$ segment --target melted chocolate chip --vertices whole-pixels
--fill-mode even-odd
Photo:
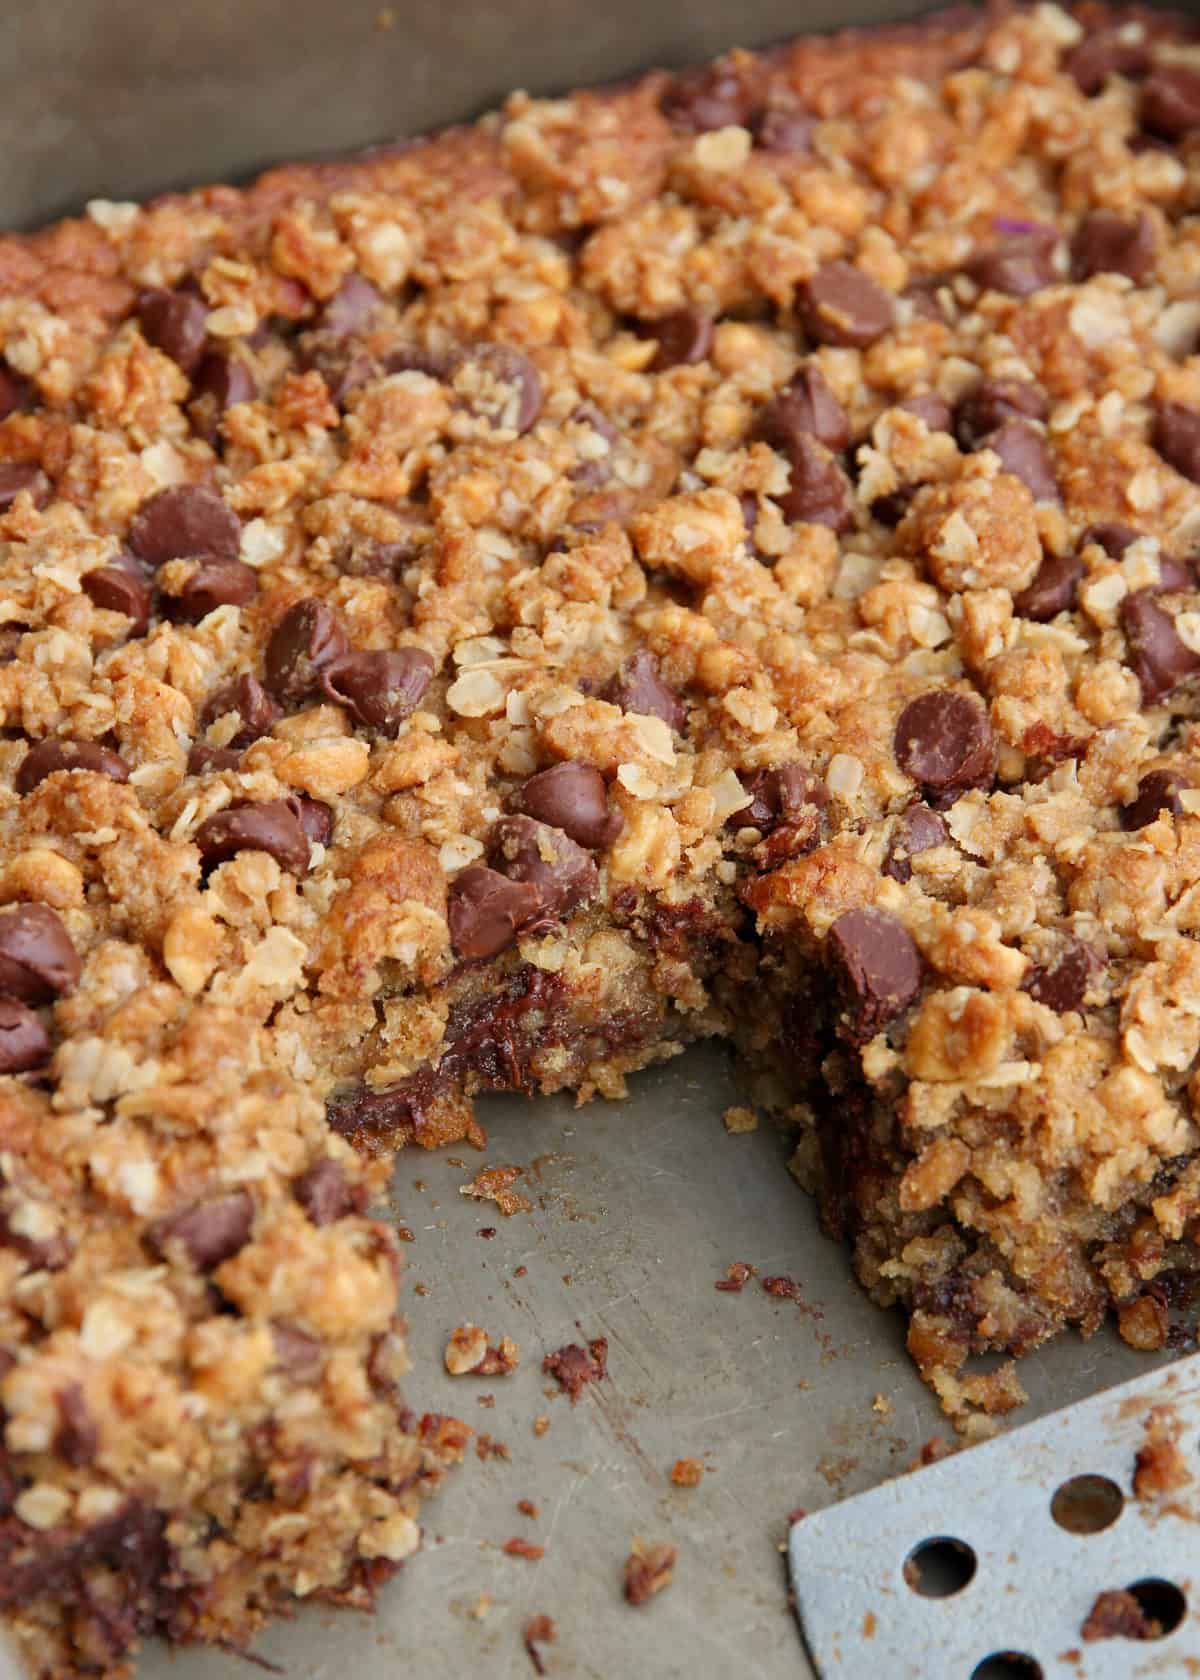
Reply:
[[[14,779],[15,790],[21,795],[28,794],[49,775],[65,771],[82,771],[105,776],[119,783],[127,782],[129,774],[128,766],[117,753],[97,743],[66,738],[47,738],[33,745],[22,761]]]
[[[48,1061],[51,1053],[51,1041],[39,1017],[27,1004],[10,997],[0,997],[0,1074],[8,1075],[32,1070],[42,1066]]]
[[[1081,1010],[1087,992],[1101,966],[1093,949],[1073,935],[1068,935],[1061,949],[1049,964],[1031,968],[1021,986],[1035,1001],[1059,1013]]]
[[[144,634],[149,625],[152,603],[152,593],[134,556],[124,556],[111,563],[86,574],[80,580],[82,590],[95,605],[103,610],[122,613],[131,620],[130,635],[137,636]]]
[[[291,796],[297,802],[300,825],[311,843],[327,847],[331,842],[334,825],[333,812],[328,805],[307,795],[297,794]]]
[[[751,803],[735,812],[728,819],[727,826],[737,829],[753,827],[765,835],[781,824],[791,823],[801,816],[806,805],[823,809],[828,802],[828,791],[824,783],[805,765],[796,760],[741,776],[743,789],[751,796]]]
[[[1016,615],[1036,622],[1048,622],[1060,612],[1074,608],[1079,584],[1084,574],[1084,569],[1080,560],[1073,554],[1051,555],[1045,557],[1038,572],[1030,585],[1013,598],[1013,610]]]
[[[681,697],[662,680],[656,658],[645,649],[629,657],[602,691],[602,698],[620,707],[623,711],[659,717],[678,733],[684,733],[687,721],[687,709]]]
[[[767,152],[783,154],[801,154],[810,152],[815,119],[799,105],[776,103],[767,106],[753,118],[749,125],[756,148]]]
[[[498,404],[490,397],[480,404],[495,425],[508,427],[523,434],[535,423],[542,409],[543,397],[540,377],[534,364],[523,352],[508,344],[482,343],[472,347],[466,360],[475,368],[482,370],[503,394]]]
[[[590,854],[563,830],[525,815],[501,817],[492,831],[491,857],[494,867],[511,880],[527,883],[537,891],[541,911],[554,916],[564,916],[596,895],[599,878],[597,868]]]
[[[452,946],[458,956],[465,959],[491,958],[512,944],[518,931],[537,915],[541,907],[538,890],[530,883],[514,880],[484,865],[472,865],[458,874],[451,883],[448,892],[447,915]]]
[[[207,306],[202,298],[192,291],[157,288],[143,292],[138,299],[137,309],[139,324],[146,340],[172,359],[190,376],[200,362],[206,341]]]
[[[413,343],[409,343],[392,350],[385,359],[384,365],[387,373],[418,372],[430,378],[443,382],[450,379],[463,358],[459,351],[439,351]]]
[[[1036,501],[1058,500],[1059,491],[1050,450],[1043,433],[1029,421],[1012,418],[983,439],[982,447],[992,450],[1000,459],[1004,470],[1021,480],[1028,488]]]
[[[703,133],[730,126],[747,126],[758,104],[755,94],[729,60],[718,60],[711,64],[689,67],[674,76],[662,98],[661,107],[663,113],[675,128],[692,133]]]
[[[315,1162],[293,1181],[292,1188],[295,1198],[314,1226],[324,1226],[353,1213],[362,1211],[366,1199],[359,1187],[350,1183],[341,1164],[329,1156]]]
[[[282,715],[281,709],[255,677],[243,674],[216,692],[209,701],[202,715],[202,723],[206,726],[230,712],[237,712],[242,725],[226,745],[237,753],[269,733]]]
[[[10,414],[28,409],[34,405],[33,391],[28,381],[14,371],[0,358],[0,420],[6,419]]]
[[[202,486],[178,485],[157,492],[142,505],[130,529],[129,542],[136,555],[156,567],[172,559],[202,556],[236,558],[240,547],[241,527],[238,517],[215,492]]]
[[[1145,588],[1126,595],[1120,603],[1119,614],[1127,645],[1127,659],[1140,684],[1144,703],[1151,706],[1168,695],[1182,682],[1200,671],[1200,657],[1191,651],[1179,637],[1172,616],[1159,605],[1154,588]]]
[[[643,335],[658,340],[658,349],[650,365],[651,371],[663,371],[678,365],[690,365],[705,361],[711,347],[713,336],[713,321],[711,316],[694,307],[687,307],[644,324],[640,329]]]
[[[918,996],[923,968],[918,950],[905,925],[889,913],[868,906],[843,912],[833,923],[826,942],[826,959],[843,1004],[842,1030],[854,1043],[869,1041]]]
[[[319,1375],[323,1362],[323,1346],[319,1339],[299,1327],[280,1320],[272,1320],[271,1329],[274,1346],[276,1366],[284,1370],[293,1381],[299,1383],[311,1382]]]
[[[567,475],[578,488],[595,489],[608,482],[612,472],[611,453],[619,441],[620,433],[596,405],[588,399],[576,406],[569,418],[574,425],[586,425],[608,444],[608,450],[603,456],[589,456],[570,469]]]
[[[966,272],[981,288],[1020,297],[1032,295],[1057,279],[1052,256],[1058,239],[1057,229],[1038,228],[1011,236],[990,249],[980,253],[967,264]]]
[[[348,275],[332,298],[324,305],[315,329],[332,339],[339,340],[357,336],[364,332],[384,301],[374,286],[358,273]]]
[[[949,404],[935,391],[927,391],[907,399],[896,405],[900,410],[912,414],[924,422],[929,432],[950,432],[954,423]]]
[[[533,775],[514,796],[514,807],[527,816],[558,829],[582,846],[597,849],[609,847],[622,829],[623,819],[619,810],[609,805],[606,784],[602,775],[590,765],[568,760]]]
[[[1116,273],[1126,276],[1138,284],[1153,274],[1155,261],[1155,239],[1152,220],[1144,213],[1128,220],[1114,211],[1102,209],[1091,212],[1081,223],[1071,243],[1072,278],[1082,281],[1101,273]]]
[[[1200,483],[1200,411],[1181,403],[1168,401],[1157,404],[1153,435],[1153,444],[1165,461],[1177,471],[1194,482]]]
[[[1126,551],[1143,534],[1132,528],[1117,522],[1103,522],[1090,525],[1083,531],[1079,540],[1080,550],[1093,543],[1099,545],[1111,559],[1120,559]]]
[[[154,1223],[146,1229],[146,1241],[152,1250],[169,1259],[173,1251],[179,1251],[188,1262],[201,1271],[211,1270],[240,1251],[249,1239],[254,1218],[254,1202],[246,1190],[238,1190],[203,1201]]]
[[[899,766],[924,788],[934,795],[957,794],[971,787],[989,787],[995,769],[995,744],[986,710],[976,698],[952,690],[940,689],[927,692],[908,704],[901,713],[895,729],[894,748]]]
[[[88,1407],[80,1384],[72,1382],[54,1396],[59,1418],[59,1423],[52,1442],[52,1450],[61,1461],[73,1467],[83,1467],[93,1462],[98,1449],[99,1439],[97,1427]]]
[[[194,836],[206,869],[214,868],[246,850],[259,850],[267,853],[284,869],[299,877],[304,875],[309,867],[310,847],[295,801],[291,797],[228,807],[205,819]]]
[[[238,769],[240,762],[240,753],[233,748],[213,746],[206,742],[197,742],[190,748],[187,765],[188,773],[194,775],[219,772]]]
[[[162,598],[163,611],[173,620],[197,624],[210,613],[223,606],[241,607],[254,598],[258,589],[258,578],[253,568],[237,560],[221,559],[205,559],[200,562],[177,595],[164,594]]]
[[[754,435],[792,460],[800,439],[806,436],[815,438],[828,449],[835,452],[845,449],[851,440],[848,416],[816,363],[809,362],[799,370],[789,383],[760,410],[754,431]]]
[[[915,803],[902,812],[894,825],[882,871],[900,884],[909,881],[912,876],[911,858],[922,852],[951,843],[951,836],[944,820],[940,814],[921,803]]]
[[[804,331],[811,340],[828,345],[866,348],[892,327],[895,313],[892,297],[862,270],[845,261],[834,261],[823,266],[797,292],[797,310]]]
[[[1004,378],[984,378],[960,399],[954,411],[954,431],[960,445],[965,451],[974,451],[982,447],[989,436],[1011,419],[1045,420],[1049,410],[1048,400],[1041,386],[1033,381]]]
[[[781,511],[789,522],[823,525],[840,534],[853,528],[854,516],[850,486],[845,474],[835,458],[810,436],[800,436],[790,452],[790,487],[778,500]]]
[[[319,688],[322,670],[347,653],[348,640],[335,614],[326,603],[315,597],[308,597],[296,603],[285,613],[272,632],[265,650],[265,668],[267,683],[273,694],[284,704],[298,704]]]
[[[1140,110],[1142,128],[1152,135],[1170,141],[1180,140],[1200,127],[1200,71],[1182,64],[1167,64],[1156,67],[1143,85]]]
[[[53,909],[38,903],[23,903],[0,913],[0,995],[35,1005],[49,1003],[62,994],[73,990],[80,977],[82,964],[60,917]]]
[[[1183,813],[1181,794],[1193,785],[1183,773],[1164,769],[1158,769],[1147,773],[1139,782],[1135,798],[1120,810],[1121,824],[1126,831],[1136,831],[1155,821],[1163,811],[1175,816]]]
[[[1102,31],[1084,38],[1067,56],[1064,67],[1087,97],[1091,97],[1100,92],[1111,76],[1120,75],[1132,80],[1144,76],[1151,66],[1151,55],[1147,41],[1122,39],[1117,32]]]
[[[246,364],[230,352],[212,351],[203,357],[192,379],[193,395],[211,398],[216,411],[220,413],[237,404],[254,400],[258,393],[254,378]]]
[[[386,734],[393,734],[418,705],[428,688],[436,669],[432,657],[422,649],[407,647],[402,649],[371,651],[352,651],[326,665],[321,672],[321,685],[326,697],[334,703],[345,707],[362,726]]]
[[[0,468],[0,513],[9,510],[22,492],[28,492],[37,508],[43,507],[49,499],[50,491],[49,480],[38,466],[27,463],[1,463]]]

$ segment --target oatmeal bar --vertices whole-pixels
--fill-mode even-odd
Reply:
[[[974,1371],[972,1354],[1019,1354],[1069,1324],[1090,1332],[1113,1305],[1131,1342],[1157,1346],[1195,1251],[1200,1142],[1193,1113],[1200,1034],[1200,489],[1200,47],[1185,21],[1089,3],[947,14],[921,25],[806,42],[555,101],[514,96],[502,113],[420,144],[134,206],[105,201],[37,236],[0,238],[0,1406],[0,1595],[40,1675],[120,1674],[141,1636],[244,1644],[262,1618],[299,1597],[363,1604],[420,1544],[419,1501],[465,1445],[464,1426],[404,1407],[395,1238],[370,1212],[397,1147],[482,1139],[471,1101],[483,1089],[621,1094],[626,1073],[716,1033],[736,1043],[754,1103],[798,1127],[796,1162],[875,1297],[909,1310],[914,1359],[967,1433],[1020,1398],[1012,1367]]]

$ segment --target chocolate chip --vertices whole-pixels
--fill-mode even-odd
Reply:
[[[45,1064],[51,1053],[50,1039],[38,1015],[24,1003],[14,998],[2,997],[0,1001],[0,1074],[12,1074],[32,1070]]]
[[[294,798],[298,806],[298,815],[302,829],[312,843],[327,847],[331,841],[334,824],[333,813],[328,805],[307,795],[295,794]]]
[[[348,640],[335,614],[326,603],[315,597],[308,597],[296,603],[285,613],[272,632],[265,650],[265,667],[267,683],[279,700],[287,704],[298,704],[319,688],[322,669],[347,653]]]
[[[1057,279],[1053,263],[1053,251],[1058,239],[1057,230],[1043,228],[1032,232],[1016,234],[974,257],[966,266],[965,272],[982,288],[1020,297],[1032,295]]]
[[[359,724],[386,734],[393,734],[417,706],[428,688],[436,669],[432,657],[422,649],[407,647],[402,649],[371,651],[353,651],[325,666],[321,673],[321,686],[328,700],[347,708]]]
[[[767,106],[751,120],[749,125],[756,148],[764,151],[783,154],[802,154],[810,151],[815,119],[799,105],[776,103]]]
[[[1197,586],[1194,572],[1188,564],[1173,556],[1162,554],[1159,558],[1159,582],[1157,587],[1163,592],[1178,592],[1191,590]]]
[[[258,589],[258,578],[253,568],[237,560],[213,559],[200,561],[177,595],[163,594],[162,604],[165,614],[173,620],[196,624],[220,607],[229,605],[241,607],[254,598]]]
[[[1164,811],[1176,816],[1183,812],[1181,793],[1193,785],[1183,773],[1164,769],[1158,769],[1147,773],[1139,782],[1135,798],[1120,809],[1121,826],[1128,831],[1138,830],[1153,822]]]
[[[321,373],[331,400],[339,408],[344,408],[351,394],[380,376],[381,366],[377,358],[357,344],[325,341],[305,335],[300,354],[301,366]]]
[[[270,855],[284,869],[299,877],[304,875],[309,867],[310,847],[294,799],[284,798],[228,807],[205,819],[194,836],[206,869],[211,869],[246,850],[260,850]]]
[[[217,691],[205,707],[201,721],[206,726],[230,712],[237,712],[242,725],[226,744],[230,749],[240,752],[257,740],[270,733],[282,715],[281,709],[259,681],[249,674],[243,674]]]
[[[189,750],[187,768],[189,774],[197,775],[238,769],[240,763],[240,752],[231,748],[213,746],[206,742],[196,742]]]
[[[1152,438],[1154,446],[1165,460],[1180,473],[1194,482],[1200,483],[1200,410],[1177,402],[1165,401],[1158,403]]]
[[[365,1204],[363,1196],[358,1187],[351,1184],[341,1163],[330,1157],[323,1157],[315,1162],[292,1182],[293,1195],[314,1226],[324,1226],[355,1212],[360,1212]]]
[[[745,792],[751,795],[751,804],[733,812],[726,825],[735,829],[753,827],[765,835],[781,824],[791,822],[800,816],[806,805],[822,809],[828,802],[828,791],[823,782],[805,765],[795,760],[775,767],[762,769],[740,777]]]
[[[128,766],[117,753],[95,742],[51,737],[32,745],[13,778],[15,790],[21,795],[28,794],[49,775],[64,771],[82,771],[105,776],[119,783],[127,782],[129,774]]]
[[[332,339],[339,340],[356,336],[364,332],[383,303],[382,297],[373,285],[356,272],[348,275],[332,298],[324,305],[315,329]]]
[[[272,1320],[271,1329],[275,1353],[275,1365],[284,1370],[293,1381],[300,1383],[311,1381],[319,1374],[323,1363],[323,1345],[316,1337],[296,1326],[280,1320]]]
[[[1100,273],[1120,273],[1139,285],[1154,272],[1155,242],[1153,223],[1145,212],[1128,220],[1112,210],[1099,209],[1086,216],[1075,233],[1071,246],[1072,276],[1080,282]]]
[[[28,381],[13,371],[7,364],[0,360],[0,420],[6,419],[10,414],[26,410],[34,405],[33,391]]]
[[[246,364],[231,353],[223,351],[213,351],[204,356],[191,380],[194,396],[211,398],[216,411],[220,413],[237,404],[253,400],[258,395],[254,378]]]
[[[914,1000],[920,991],[922,968],[920,954],[906,927],[896,917],[876,908],[864,907],[843,912],[833,923],[826,942],[826,958],[843,1005],[843,1030],[854,1043],[865,1043]]]
[[[901,485],[896,490],[875,498],[870,505],[871,516],[889,529],[897,527],[908,511],[916,493],[917,485]]]
[[[627,712],[657,716],[679,733],[683,733],[687,720],[686,706],[680,696],[662,680],[655,656],[644,649],[628,658],[602,691],[602,697]]]
[[[974,451],[982,447],[986,438],[1010,419],[1019,418],[1043,421],[1049,412],[1048,400],[1041,386],[1033,381],[1004,378],[984,378],[960,399],[954,411],[954,431],[960,445],[965,451]]]
[[[1014,419],[1006,422],[983,440],[981,447],[992,450],[1000,459],[1004,470],[1021,480],[1031,492],[1035,501],[1058,500],[1059,491],[1050,450],[1043,433],[1030,421]]]
[[[25,463],[0,463],[0,513],[9,510],[22,492],[29,493],[36,507],[42,508],[49,499],[50,487],[48,478],[36,465]]]
[[[40,1006],[73,989],[80,976],[82,965],[61,918],[54,910],[40,903],[23,903],[0,913],[0,995]]]
[[[172,559],[200,556],[236,558],[240,547],[241,525],[237,516],[214,491],[201,486],[178,485],[157,492],[142,505],[130,529],[129,542],[136,555],[156,567]]]
[[[924,804],[915,803],[902,812],[894,825],[882,871],[900,884],[908,882],[912,876],[911,858],[919,853],[951,843],[951,836],[943,818]]]
[[[496,343],[481,343],[472,347],[466,359],[470,366],[482,370],[502,391],[514,393],[503,397],[497,409],[493,398],[487,400],[486,408],[494,423],[524,433],[535,423],[542,409],[543,397],[540,375],[528,356],[511,345]]]
[[[922,420],[930,432],[950,432],[952,428],[952,417],[950,405],[935,391],[927,391],[906,399],[896,406],[901,410],[911,414]]]
[[[512,944],[518,930],[537,915],[541,904],[537,889],[528,883],[512,880],[495,870],[482,865],[472,865],[458,874],[449,886],[447,914],[452,946],[457,955],[465,959],[490,958]]]
[[[159,288],[142,292],[137,303],[138,319],[144,338],[174,360],[188,376],[195,370],[204,352],[208,309],[203,299],[194,292]]]
[[[778,501],[785,518],[791,523],[807,523],[827,526],[839,534],[853,528],[854,520],[850,486],[845,474],[834,457],[810,436],[800,436],[790,454],[790,487]]]
[[[563,830],[525,815],[501,817],[493,829],[491,855],[494,866],[509,879],[531,885],[537,891],[540,908],[551,915],[562,916],[594,897],[598,888],[598,872],[592,857]]]
[[[612,844],[624,825],[620,810],[609,806],[606,782],[598,770],[587,764],[567,760],[538,773],[525,782],[514,798],[514,806],[527,816],[561,830],[579,845],[601,850]]]
[[[1120,603],[1119,614],[1127,645],[1127,660],[1138,679],[1145,704],[1153,705],[1169,694],[1182,682],[1200,671],[1200,656],[1192,652],[1178,636],[1172,616],[1159,605],[1156,598],[1158,590],[1145,588],[1126,595]]]
[[[713,321],[710,315],[694,307],[685,308],[643,324],[639,329],[642,336],[656,339],[659,347],[650,365],[650,371],[663,371],[679,365],[698,364],[707,358],[713,339]]]
[[[1143,85],[1140,108],[1141,126],[1151,134],[1170,141],[1177,141],[1200,127],[1200,71],[1181,64],[1167,64],[1156,67]]]
[[[1037,574],[1029,586],[1013,598],[1013,610],[1016,615],[1037,622],[1047,622],[1061,612],[1074,607],[1079,584],[1085,572],[1079,559],[1073,554],[1050,555],[1045,556]]]
[[[384,360],[385,372],[392,373],[415,371],[440,381],[449,380],[463,359],[460,351],[439,351],[416,344],[405,344],[391,351]]]
[[[1087,992],[1102,965],[1091,946],[1069,934],[1062,948],[1048,965],[1032,967],[1021,986],[1035,1001],[1059,1013],[1081,1010]]]
[[[974,697],[948,689],[937,689],[924,693],[904,707],[897,722],[894,738],[894,751],[900,767],[920,785],[935,795],[956,794],[970,787],[985,787],[991,784],[995,765],[995,743],[985,707]]]
[[[576,406],[568,418],[576,426],[585,425],[598,434],[609,446],[608,451],[600,457],[589,456],[570,469],[567,475],[577,486],[586,489],[594,489],[609,481],[612,472],[611,453],[618,443],[621,434],[596,405],[588,399]]]
[[[152,1224],[146,1229],[146,1240],[152,1250],[166,1258],[171,1258],[171,1250],[177,1250],[196,1268],[203,1271],[211,1270],[240,1251],[249,1239],[254,1215],[254,1200],[246,1190],[237,1190],[201,1202]]]
[[[1111,559],[1120,559],[1131,545],[1141,537],[1142,533],[1126,525],[1116,522],[1102,522],[1089,525],[1083,532],[1079,540],[1080,550],[1093,543],[1099,545]]]
[[[61,1461],[73,1467],[83,1467],[94,1462],[99,1443],[98,1430],[87,1405],[82,1388],[77,1382],[71,1382],[54,1396],[59,1418],[59,1424],[52,1441],[52,1450]]]
[[[689,67],[674,76],[662,98],[661,109],[673,126],[686,132],[703,133],[730,126],[747,126],[759,104],[755,95],[730,60],[718,60],[710,64]]]
[[[811,361],[803,366],[785,387],[763,407],[757,418],[754,435],[791,459],[801,437],[812,436],[830,450],[836,452],[846,448],[850,440],[850,426],[845,410],[833,393],[818,365]]]
[[[910,282],[899,295],[910,305],[912,319],[946,323],[952,319],[953,295],[948,289],[950,279],[942,274],[921,275]]]
[[[1148,44],[1143,40],[1123,40],[1118,32],[1102,32],[1086,37],[1067,56],[1063,67],[1074,79],[1082,92],[1089,97],[1099,93],[1111,76],[1120,75],[1132,80],[1144,76],[1150,68],[1151,56]]]
[[[122,613],[131,620],[130,635],[137,636],[144,634],[149,625],[152,603],[152,593],[134,556],[124,556],[109,564],[86,574],[80,580],[83,591],[96,606],[104,610]]]
[[[894,306],[892,298],[880,285],[851,263],[839,260],[823,265],[797,292],[797,308],[801,325],[809,338],[823,344],[861,348],[867,347],[891,328],[894,322]]]

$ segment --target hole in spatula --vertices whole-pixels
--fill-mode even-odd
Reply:
[[[1123,1511],[1124,1497],[1118,1485],[1109,1478],[1093,1474],[1082,1474],[1069,1479],[1060,1485],[1052,1497],[1051,1512],[1054,1521],[1061,1528],[1075,1534],[1086,1535],[1101,1532],[1115,1523]]]
[[[1044,1672],[1039,1662],[1032,1657],[1021,1653],[1008,1651],[996,1653],[980,1662],[972,1672],[971,1680],[1043,1680]]]
[[[910,1589],[921,1596],[932,1598],[947,1598],[959,1592],[969,1584],[976,1572],[976,1555],[969,1545],[956,1539],[942,1536],[930,1538],[912,1549],[903,1567],[903,1577]]]
[[[1149,1623],[1156,1624],[1161,1631],[1156,1633],[1145,1633],[1141,1637],[1152,1638],[1165,1637],[1179,1626],[1187,1612],[1187,1602],[1184,1593],[1174,1583],[1158,1578],[1148,1578],[1131,1585],[1128,1590]]]

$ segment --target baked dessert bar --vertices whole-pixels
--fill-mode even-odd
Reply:
[[[874,1296],[909,1311],[913,1357],[967,1434],[1021,1397],[1010,1356],[1115,1309],[1127,1341],[1161,1347],[1196,1260],[1200,876],[1200,492],[1200,49],[1186,20],[1089,4],[949,13],[917,26],[810,41],[553,101],[514,95],[503,112],[421,143],[137,205],[103,202],[41,234],[0,239],[0,1406],[0,1595],[39,1675],[119,1674],[141,1636],[244,1644],[262,1617],[300,1597],[362,1603],[420,1544],[419,1503],[465,1444],[464,1426],[404,1408],[395,1238],[370,1212],[397,1147],[481,1139],[471,1098],[489,1088],[620,1096],[625,1074],[708,1034],[734,1041],[755,1098],[798,1129],[796,1162]]]

